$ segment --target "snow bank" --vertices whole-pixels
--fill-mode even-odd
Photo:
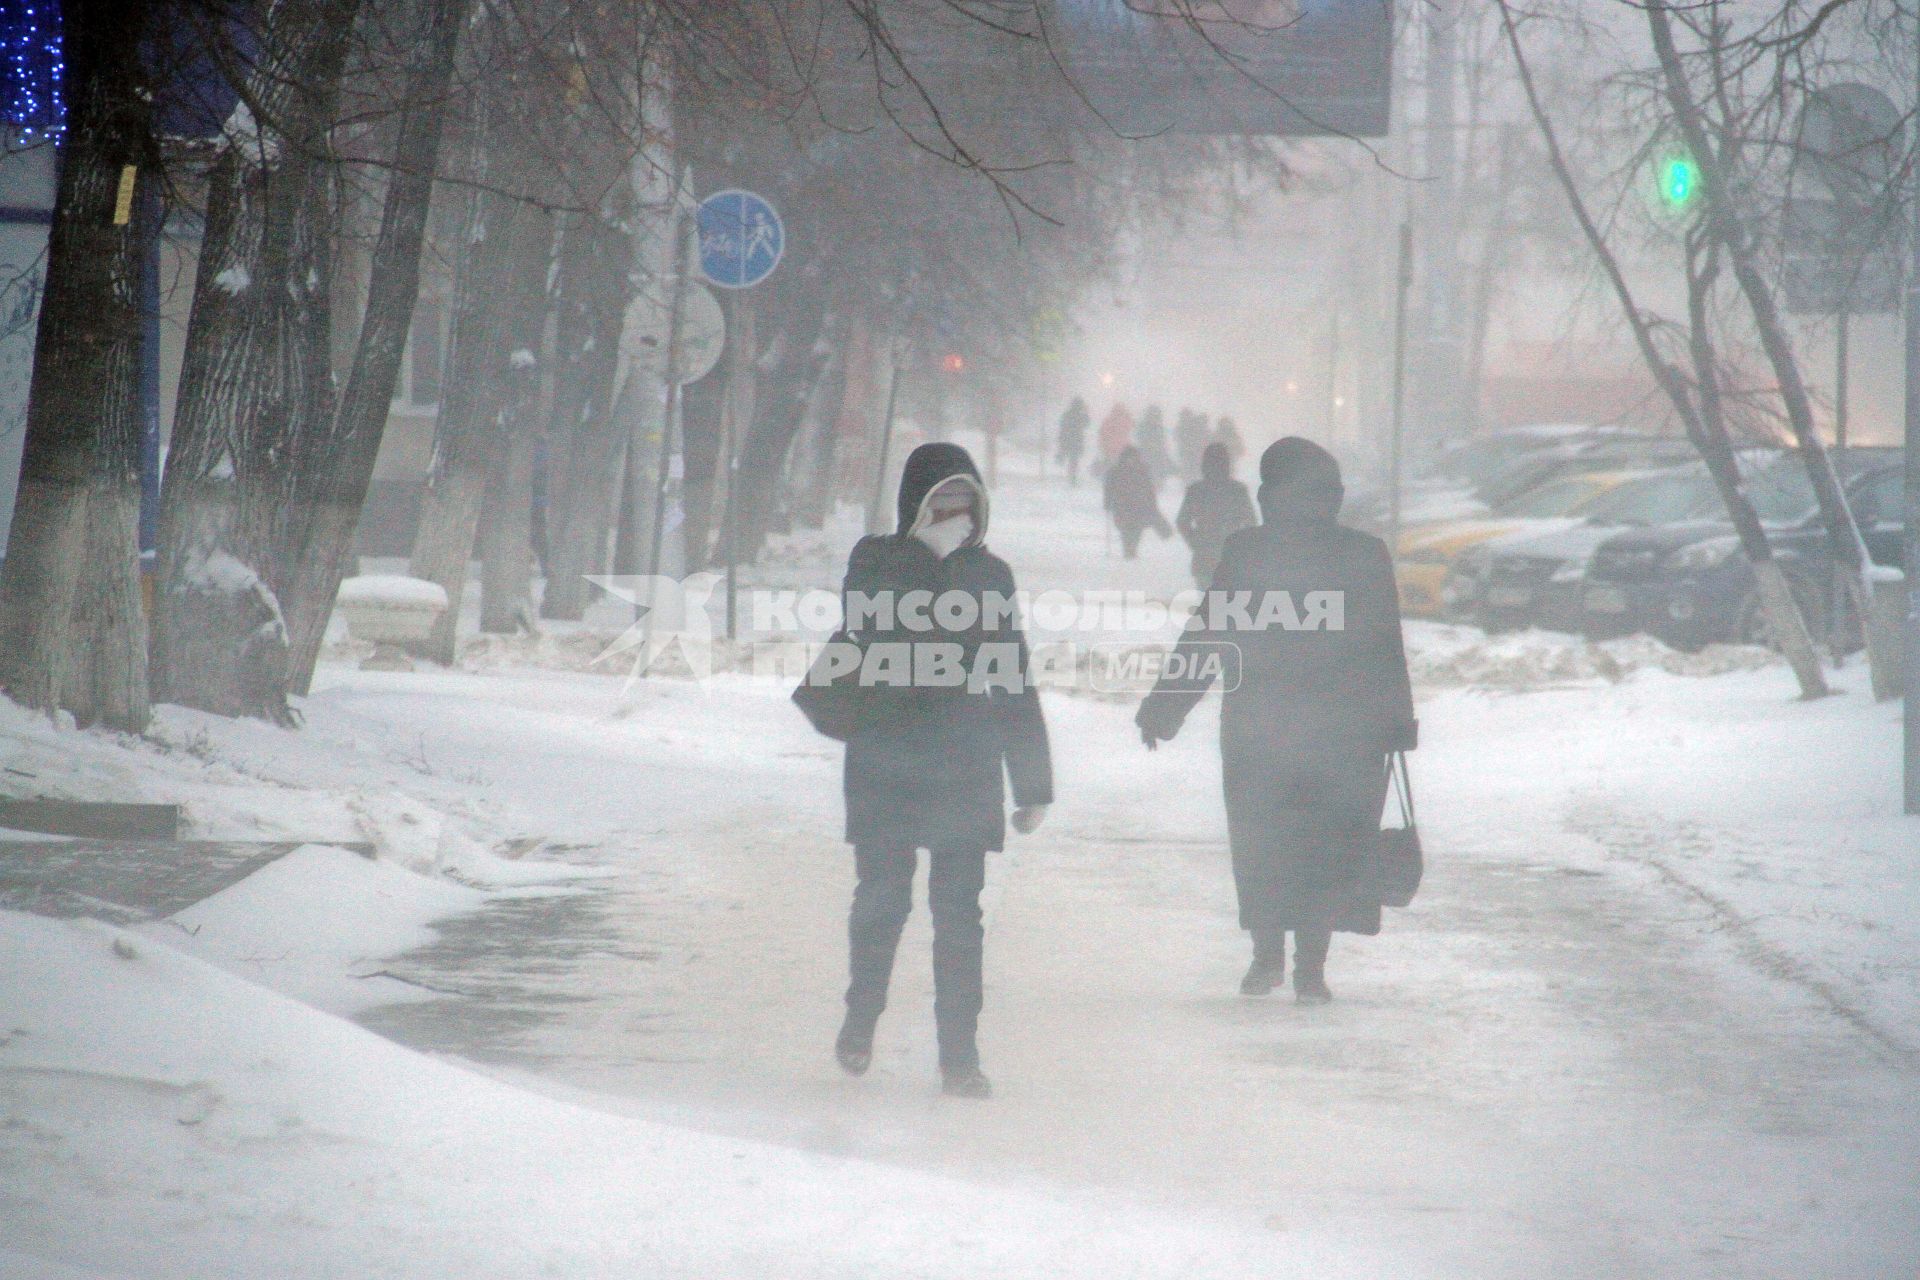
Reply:
[[[444,611],[449,603],[446,590],[437,583],[398,574],[372,574],[343,579],[336,600],[341,603],[412,608],[426,607]]]
[[[1755,670],[1780,663],[1775,653],[1759,646],[1712,645],[1697,653],[1683,653],[1645,635],[1595,642],[1563,633],[1531,631],[1490,635],[1471,627],[1413,621],[1406,623],[1408,661],[1415,684],[1436,687],[1478,687],[1509,690],[1588,681],[1617,682],[1646,669],[1675,675],[1703,677]]]
[[[208,899],[161,921],[139,926],[139,932],[322,1009],[343,1014],[420,996],[420,991],[382,974],[382,959],[433,942],[432,922],[483,906],[489,893],[421,875],[332,846],[303,846]]]
[[[405,1050],[366,1031],[226,974],[155,939],[102,926],[0,912],[0,1097],[19,1122],[0,1129],[0,1157],[12,1170],[0,1209],[0,1233],[15,1256],[33,1260],[7,1274],[332,1277],[345,1275],[927,1277],[1244,1277],[1420,1275],[1402,1261],[1352,1252],[1307,1233],[1242,1234],[1136,1213],[1124,1216],[1051,1198],[687,1131],[554,1101]]]

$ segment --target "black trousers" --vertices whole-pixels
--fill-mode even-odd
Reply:
[[[1323,975],[1333,931],[1325,928],[1293,929],[1295,944],[1295,972],[1316,976]],[[1261,929],[1253,931],[1254,944],[1256,955],[1277,965],[1284,957],[1286,930]]]
[[[983,930],[979,896],[984,884],[985,851],[937,849],[929,851],[929,905],[934,929],[933,952],[935,1007],[940,1065],[943,1072],[965,1071],[980,1065],[975,1034],[983,999],[982,966]],[[870,1032],[885,1008],[899,938],[911,910],[916,850],[861,845],[855,852],[858,879],[849,920],[850,982],[846,995],[850,1022]]]

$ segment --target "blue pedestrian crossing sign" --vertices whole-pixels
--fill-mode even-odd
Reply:
[[[701,272],[713,286],[730,289],[745,289],[759,284],[771,275],[784,253],[784,226],[778,213],[768,200],[748,190],[730,189],[713,194],[700,202],[696,214]]]

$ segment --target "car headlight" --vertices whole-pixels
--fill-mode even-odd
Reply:
[[[1667,557],[1667,565],[1675,571],[1685,573],[1698,573],[1716,569],[1739,550],[1738,537],[1729,535],[1707,539],[1678,549]]]

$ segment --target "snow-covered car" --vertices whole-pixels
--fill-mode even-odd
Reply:
[[[1770,643],[1770,636],[1756,593],[1752,570],[1729,523],[1718,518],[1619,533],[1596,548],[1581,595],[1581,628],[1593,637],[1645,631],[1682,650],[1695,650],[1716,642]],[[1803,468],[1789,457],[1747,485],[1771,545],[1811,629],[1846,646],[1857,643],[1857,625],[1850,618],[1834,615],[1833,564],[1827,535]],[[1904,471],[1896,450],[1855,451],[1837,464],[1847,482],[1848,498],[1874,563],[1896,567],[1902,562]]]
[[[1685,440],[1612,428],[1570,423],[1498,429],[1449,446],[1403,483],[1400,502],[1401,526],[1485,517],[1524,494],[1565,475],[1586,471],[1641,469],[1677,463],[1693,456]],[[1391,497],[1376,484],[1356,484],[1347,497],[1346,519],[1361,527],[1379,532],[1387,523]]]
[[[1703,464],[1696,464],[1640,475],[1589,502],[1579,522],[1538,535],[1519,534],[1493,541],[1462,556],[1448,587],[1449,596],[1474,620],[1491,631],[1533,626],[1559,630],[1579,630],[1586,568],[1594,550],[1629,526],[1667,525],[1708,515],[1717,497]]]
[[[1403,613],[1416,617],[1438,617],[1455,611],[1467,601],[1447,598],[1446,587],[1456,561],[1469,549],[1512,535],[1539,535],[1578,523],[1589,505],[1638,473],[1622,471],[1600,471],[1563,475],[1523,494],[1483,517],[1426,522],[1402,530],[1396,549],[1395,570]]]

